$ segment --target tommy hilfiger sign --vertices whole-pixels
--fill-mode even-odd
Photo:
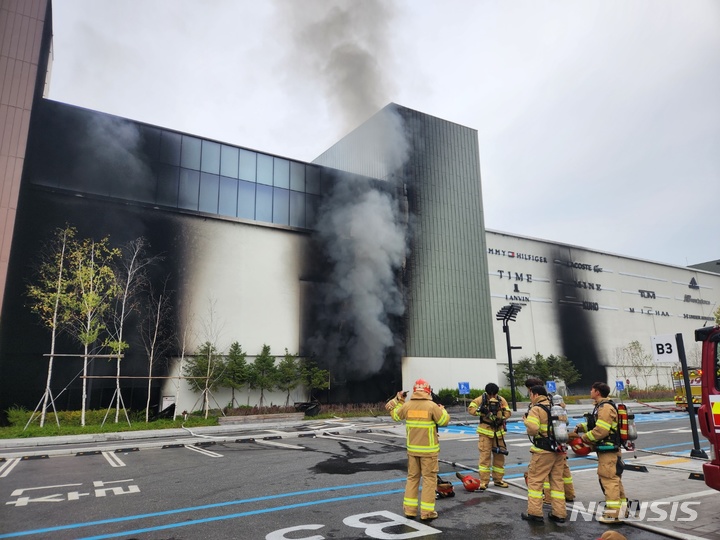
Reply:
[[[533,255],[507,250],[488,248],[488,254],[491,255],[507,256],[505,257],[535,262],[546,263],[548,262],[546,257],[537,255]]]

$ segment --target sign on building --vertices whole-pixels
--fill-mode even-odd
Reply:
[[[677,343],[676,336],[671,334],[665,335],[657,335],[651,337],[654,360],[657,363],[679,363],[680,361],[677,349]]]

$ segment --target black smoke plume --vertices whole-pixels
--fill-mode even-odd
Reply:
[[[605,382],[607,376],[606,369],[601,363],[592,322],[593,311],[585,309],[588,305],[592,305],[595,299],[585,297],[584,290],[576,286],[576,281],[587,281],[579,278],[574,274],[581,271],[573,269],[570,265],[572,261],[571,252],[558,251],[553,252],[552,279],[555,285],[555,302],[558,307],[556,312],[562,347],[562,354],[572,362],[581,374],[581,379],[572,387],[586,390],[593,382],[600,381]]]

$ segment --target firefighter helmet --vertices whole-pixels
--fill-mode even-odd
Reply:
[[[476,491],[481,488],[481,483],[479,479],[475,478],[470,475],[463,476],[461,473],[457,472],[456,475],[462,482],[464,487],[467,491],[472,492]]]
[[[571,439],[568,443],[572,449],[575,455],[582,456],[586,456],[590,454],[591,450],[590,446],[583,442],[582,437],[576,437]]]
[[[414,382],[413,392],[417,392],[421,391],[425,392],[429,394],[431,393],[431,388],[428,382],[423,379],[419,379]]]

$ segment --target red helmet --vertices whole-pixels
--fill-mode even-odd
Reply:
[[[458,471],[456,475],[462,482],[464,487],[467,491],[472,492],[476,491],[480,488],[481,484],[480,480],[469,475],[462,476]]]
[[[429,394],[431,393],[431,388],[428,382],[423,379],[419,379],[414,382],[413,392],[423,391]]]
[[[576,437],[572,439],[568,443],[572,449],[575,455],[582,456],[586,456],[590,454],[591,450],[590,446],[583,442],[582,437]]]

